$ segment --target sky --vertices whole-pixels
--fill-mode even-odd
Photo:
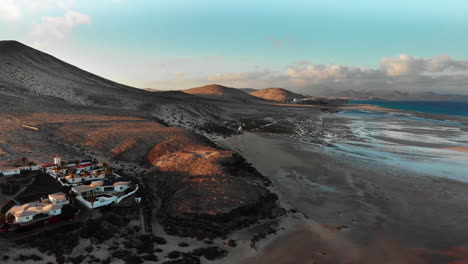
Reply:
[[[0,40],[14,39],[57,57],[78,67],[115,81],[140,88],[171,89],[184,89],[212,83],[217,83],[230,86],[255,88],[282,87],[311,94],[327,91],[388,89],[414,91],[433,91],[443,93],[468,93],[468,0],[395,0],[391,1],[371,0],[203,0],[0,0]]]

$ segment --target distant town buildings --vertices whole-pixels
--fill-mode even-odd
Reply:
[[[299,98],[301,99],[295,98],[287,103],[301,104],[322,105],[342,105],[347,103],[348,101],[347,100],[343,98],[331,97],[316,97],[312,96],[314,97]]]

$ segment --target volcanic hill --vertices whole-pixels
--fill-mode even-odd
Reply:
[[[281,101],[279,102],[289,101],[294,99],[298,99],[305,98],[303,95],[294,93],[282,88],[266,88],[268,89],[264,89],[248,93],[251,95],[264,99],[274,101]]]
[[[258,98],[241,91],[238,89],[224,86],[215,84],[210,84],[212,85],[208,85],[200,87],[183,90],[182,91],[186,93],[203,97],[213,99],[229,101],[246,102],[253,102],[258,101]]]
[[[152,193],[161,199],[161,223],[169,231],[185,236],[208,236],[212,237],[269,216],[276,206],[276,196],[265,187],[270,182],[248,164],[245,160],[233,151],[218,147],[204,137],[181,127],[194,128],[208,123],[213,127],[213,122],[227,122],[222,110],[207,99],[200,100],[196,96],[179,92],[150,92],[116,83],[77,68],[54,57],[14,41],[0,41],[0,153],[0,163],[7,166],[25,155],[38,162],[46,162],[51,155],[61,155],[66,159],[95,157],[120,165],[124,173],[136,174],[143,183],[148,195]],[[255,98],[249,95],[231,88],[218,86],[223,95],[235,97],[236,91],[240,98]],[[23,125],[35,126],[37,130],[25,130]],[[156,206],[156,202],[148,198],[147,204]]]

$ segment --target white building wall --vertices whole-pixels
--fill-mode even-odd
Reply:
[[[115,185],[114,187],[114,191],[119,192],[123,192],[129,188],[129,185]]]
[[[138,191],[139,187],[137,184],[135,190],[132,191],[125,195],[118,198],[116,202],[117,203],[119,203],[124,199],[132,195]]]
[[[57,215],[60,215],[61,213],[61,209],[56,209],[58,210],[53,210],[49,212],[49,215],[55,215],[53,216]]]
[[[92,209],[108,205],[115,202],[117,199],[118,198],[114,196],[109,198],[102,197],[98,197],[96,201],[93,203],[90,202],[86,200],[80,195],[79,194],[76,198],[84,205],[89,208]]]
[[[82,182],[83,178],[81,177],[76,177],[71,179],[67,179],[65,180],[69,183],[78,183]]]
[[[19,223],[26,223],[31,221],[31,219],[32,221],[34,216],[32,214],[31,216],[17,217],[15,217],[16,222]]]
[[[54,199],[49,197],[49,200],[53,203],[63,205],[69,204],[69,200],[67,199],[59,199],[61,200]]]
[[[41,169],[42,168],[38,165],[35,165],[31,166],[25,166],[18,168],[22,171],[37,171]]]
[[[19,175],[21,173],[19,168],[17,169],[5,171],[3,171],[3,175],[6,176]]]

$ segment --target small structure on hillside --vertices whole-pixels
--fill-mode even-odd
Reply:
[[[54,156],[53,159],[55,165],[61,165],[61,157],[58,156]]]
[[[48,197],[49,201],[55,204],[60,204],[62,205],[69,204],[69,199],[68,201],[67,195],[62,192],[57,192],[59,193],[49,194]]]

